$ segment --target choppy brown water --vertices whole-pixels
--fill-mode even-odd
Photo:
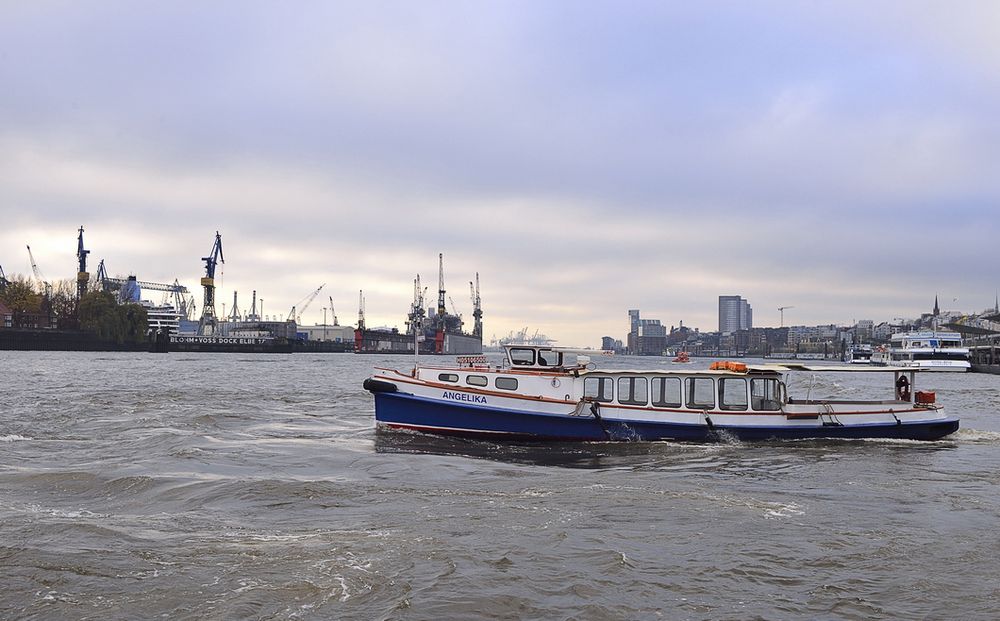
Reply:
[[[941,374],[922,380],[963,421],[960,433],[937,443],[887,441],[678,444],[515,446],[373,432],[373,401],[359,386],[373,365],[408,366],[412,360],[346,355],[170,355],[0,352],[0,619],[378,619],[995,619],[1000,609],[1000,481],[1000,376]],[[837,376],[812,384],[813,394],[870,392],[868,378]],[[623,367],[667,365],[659,359],[614,360]]]

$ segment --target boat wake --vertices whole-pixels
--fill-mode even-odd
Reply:
[[[28,441],[33,439],[31,438],[15,434],[6,435],[0,436],[0,442],[8,442],[8,443],[20,441]]]
[[[993,431],[970,429],[961,429],[953,434],[943,439],[946,440],[953,440],[961,443],[978,444],[1000,444],[1000,431]]]

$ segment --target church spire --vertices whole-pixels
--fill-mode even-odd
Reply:
[[[936,294],[933,312],[933,316],[936,317],[940,314],[938,301],[938,297]]]

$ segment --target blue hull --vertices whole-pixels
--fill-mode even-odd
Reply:
[[[444,402],[396,392],[375,392],[376,420],[384,425],[446,435],[500,439],[574,441],[643,441],[670,440],[708,442],[730,438],[746,440],[834,438],[839,439],[872,438],[936,440],[959,429],[959,420],[952,419],[927,422],[877,425],[793,427],[729,426],[691,424],[598,420],[591,416],[570,417],[511,410],[499,410],[472,405]]]

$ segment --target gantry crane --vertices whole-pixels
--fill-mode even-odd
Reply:
[[[229,316],[229,321],[235,322],[240,320],[240,313],[238,309],[238,292],[234,290],[233,295],[233,303],[231,312]]]
[[[91,251],[84,249],[83,235],[84,229],[82,224],[79,229],[77,254],[78,262],[77,289],[77,295],[78,299],[82,298],[87,292],[90,274],[87,271],[87,256]]]
[[[319,287],[297,303],[291,307],[288,317],[288,321],[294,321],[298,323],[301,319],[301,317],[325,285],[323,282]],[[295,310],[300,306],[300,310]]]
[[[204,291],[202,314],[199,324],[198,335],[215,335],[217,327],[217,319],[215,313],[215,289],[214,280],[217,263],[224,263],[224,259],[220,232],[217,231],[215,241],[209,256],[201,258],[205,263],[206,274],[201,280]]]

